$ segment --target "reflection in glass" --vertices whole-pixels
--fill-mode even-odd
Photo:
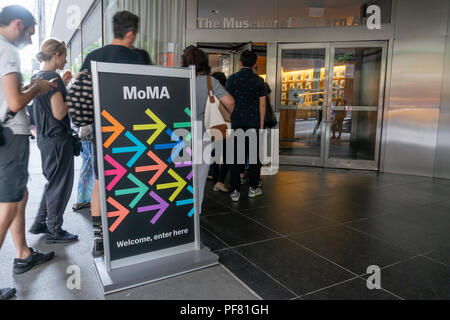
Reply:
[[[382,53],[382,48],[335,48],[334,67],[332,91],[332,112],[329,157],[334,158],[365,160],[375,160],[375,154],[379,97]]]
[[[280,110],[280,154],[285,155],[294,155],[314,157],[320,157],[321,153],[321,135],[322,115],[325,72],[325,61],[326,49],[286,49],[282,51],[281,64],[281,106],[286,106]]]
[[[207,53],[208,57],[209,66],[211,67],[211,74],[217,72],[223,72],[227,78],[232,74],[231,63],[231,58],[230,54],[218,53]]]
[[[71,69],[73,77],[75,78],[75,76],[80,70],[82,63],[82,57],[81,50],[82,52],[81,43],[81,33],[77,32],[72,41],[70,46],[71,48]]]

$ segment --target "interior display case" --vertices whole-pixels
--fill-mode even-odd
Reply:
[[[307,119],[316,116],[317,111],[310,107],[313,106],[318,106],[323,103],[324,82],[325,76],[325,69],[323,66],[320,70],[320,80],[314,75],[315,69],[301,69],[293,71],[285,71],[282,67],[281,72],[281,78],[282,82],[281,87],[281,105],[285,105],[298,106],[296,119]],[[334,66],[333,75],[332,94],[333,100],[344,98],[345,84],[346,65]],[[301,104],[294,101],[289,101],[289,90],[293,90],[296,89],[303,89],[305,98]],[[306,105],[308,107],[301,108]]]

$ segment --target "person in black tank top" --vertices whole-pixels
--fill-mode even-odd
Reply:
[[[46,243],[65,243],[77,240],[78,236],[70,233],[62,229],[63,216],[72,192],[74,176],[74,161],[73,148],[70,130],[70,122],[66,100],[67,91],[66,87],[68,78],[64,81],[56,72],[57,68],[62,70],[66,64],[67,50],[64,43],[54,39],[49,39],[43,43],[41,50],[37,56],[38,61],[44,63],[42,69],[32,77],[53,81],[58,85],[55,89],[44,95],[38,95],[33,100],[33,105],[35,120],[38,146],[41,152],[43,174],[49,182],[46,184],[37,217],[29,232],[36,234],[45,233]]]

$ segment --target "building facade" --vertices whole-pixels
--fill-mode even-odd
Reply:
[[[51,35],[67,42],[70,48],[70,68],[77,73],[85,56],[94,49],[112,40],[111,16],[118,10],[129,10],[141,16],[141,29],[135,46],[148,50],[154,63],[170,66],[179,65],[182,49],[188,45],[197,45],[207,52],[212,70],[224,72],[227,76],[239,69],[239,54],[248,48],[258,54],[258,61],[255,71],[263,77],[271,88],[271,104],[279,116],[280,142],[280,163],[285,164],[368,170],[445,178],[450,178],[450,45],[448,37],[450,33],[450,0],[421,1],[417,0],[245,0],[81,0],[75,5],[70,0],[60,0]]]

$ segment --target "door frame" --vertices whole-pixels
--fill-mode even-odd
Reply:
[[[293,165],[300,165],[333,168],[368,170],[376,171],[379,170],[382,133],[384,106],[385,108],[385,87],[386,81],[387,59],[388,41],[378,40],[372,41],[361,41],[331,42],[278,44],[276,83],[276,103],[277,109],[281,112],[282,109],[294,109],[285,106],[281,106],[281,55],[283,49],[326,49],[325,66],[324,93],[323,114],[321,129],[321,150],[320,157],[316,157],[292,155],[280,155],[280,164]],[[336,48],[356,48],[360,47],[382,47],[382,57],[380,73],[380,84],[377,115],[377,123],[375,149],[375,160],[360,160],[333,158],[329,158],[329,152],[331,133],[332,85],[333,73],[329,72],[334,66],[334,57]]]
[[[386,75],[387,57],[387,41],[354,41],[350,42],[330,42],[330,69],[334,67],[335,48],[350,48],[373,47],[382,47],[382,54],[380,72],[379,92],[377,110],[377,121],[374,160],[361,160],[334,158],[329,158],[330,145],[331,139],[331,119],[332,95],[329,95],[329,99],[327,103],[327,113],[326,138],[325,145],[326,147],[324,161],[324,167],[331,168],[370,170],[375,171],[379,170],[381,143],[381,137],[383,118]],[[332,82],[333,76],[331,72],[329,75],[329,86],[328,91],[332,93]]]
[[[324,90],[324,101],[322,107],[322,113],[324,117],[326,112],[326,101],[328,101],[328,90],[329,86],[328,82],[330,78],[325,75],[328,75],[330,61],[330,42],[320,42],[318,43],[302,43],[282,44],[278,44],[276,83],[276,103],[277,109],[280,113],[280,122],[281,120],[281,110],[286,110],[297,109],[297,107],[287,106],[282,106],[280,102],[281,100],[281,69],[282,51],[285,49],[325,49],[325,62],[324,67],[325,67]],[[321,134],[320,157],[291,155],[279,155],[280,164],[294,165],[317,166],[322,167],[324,166],[325,146],[325,117],[323,118],[321,128]]]

